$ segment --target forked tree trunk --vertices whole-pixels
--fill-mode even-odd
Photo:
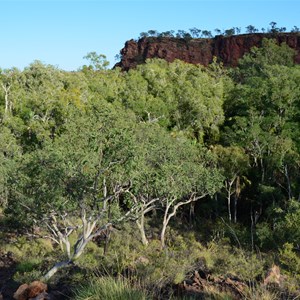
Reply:
[[[179,207],[196,201],[200,199],[205,197],[208,194],[205,194],[201,196],[196,197],[195,194],[192,194],[190,198],[188,200],[179,202],[175,205],[173,207],[174,202],[178,199],[173,199],[169,202],[167,202],[167,205],[165,210],[162,228],[160,237],[161,243],[161,250],[165,248],[165,238],[166,230],[170,220],[176,213]],[[169,212],[171,208],[172,208],[172,210],[173,211]]]
[[[165,248],[165,236],[166,230],[168,223],[169,222],[164,222],[162,227],[161,236],[160,234],[161,246],[161,250]]]
[[[232,186],[234,182],[236,177],[234,177],[231,181],[227,180],[226,180],[225,184],[226,182],[227,198],[228,214],[228,218],[230,222],[232,221],[231,206],[231,195],[233,194],[232,190]]]
[[[150,212],[154,210],[155,210],[155,201],[156,203],[159,199],[160,198],[156,198],[149,200],[150,199],[145,199],[142,197],[138,199],[136,196],[131,193],[130,193],[132,196],[136,204],[137,203],[141,203],[142,207],[142,208],[139,213],[140,215],[136,221],[136,223],[141,235],[141,240],[143,245],[147,246],[149,243],[145,233],[145,215]]]
[[[56,224],[52,224],[52,231],[58,239],[54,239],[58,244],[65,245],[67,254],[68,256],[68,260],[59,262],[54,265],[42,278],[42,280],[46,281],[50,279],[55,273],[61,269],[70,265],[74,262],[81,256],[85,249],[88,243],[94,238],[100,235],[110,229],[112,225],[110,222],[96,230],[97,219],[92,222],[86,220],[85,211],[83,211],[81,219],[83,224],[82,231],[82,235],[78,239],[75,245],[73,254],[71,254],[70,244],[69,240],[69,236],[73,229],[70,229],[69,233],[64,235],[58,228]],[[47,227],[50,228],[50,225]],[[97,231],[94,233],[92,232]]]

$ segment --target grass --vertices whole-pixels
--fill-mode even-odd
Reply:
[[[132,286],[129,281],[123,278],[114,278],[110,276],[104,277],[96,278],[89,283],[81,286],[75,291],[75,296],[72,298],[75,300],[134,300],[144,300],[149,299],[145,291],[143,291],[140,287]]]

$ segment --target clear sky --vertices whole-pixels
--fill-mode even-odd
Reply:
[[[131,1],[123,0],[51,0],[37,0],[33,1],[21,0],[0,0],[0,68],[9,68],[14,66],[22,69],[35,60],[40,60],[45,63],[55,65],[62,69],[69,70],[76,70],[85,63],[83,56],[92,51],[106,55],[112,66],[116,63],[115,56],[129,39],[138,37],[141,32],[154,29],[160,32],[180,29],[187,30],[194,27],[213,31],[216,27],[222,30],[234,27],[239,27],[243,29],[248,25],[253,25],[258,28],[268,28],[271,21],[277,22],[278,27],[286,27],[290,29],[295,25],[300,27],[300,0],[233,0],[229,1],[221,0],[135,0]]]

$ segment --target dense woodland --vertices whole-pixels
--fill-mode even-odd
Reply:
[[[73,73],[36,61],[21,71],[17,69],[0,70],[0,188],[1,254],[11,252],[17,264],[12,280],[19,284],[41,279],[54,286],[62,282],[70,286],[73,299],[111,299],[106,296],[92,296],[100,292],[96,287],[106,284],[103,277],[125,287],[126,293],[119,299],[167,299],[179,297],[174,286],[182,284],[195,271],[202,272],[204,277],[234,278],[246,286],[237,295],[229,291],[222,291],[212,284],[186,299],[270,299],[295,299],[299,297],[300,263],[300,66],[293,63],[294,51],[285,44],[279,46],[271,39],[265,39],[261,48],[254,48],[239,61],[238,67],[229,70],[216,60],[207,68],[178,61],[170,62],[154,59],[127,72],[122,72],[118,69],[108,70],[105,56],[92,53],[86,56],[90,63]],[[269,268],[275,264],[280,267],[281,281],[270,285],[262,284]]]

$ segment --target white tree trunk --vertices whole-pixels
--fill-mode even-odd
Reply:
[[[4,85],[3,83],[1,84],[5,94],[5,109],[4,116],[7,117],[8,117],[8,116],[11,112],[12,108],[12,104],[9,99],[9,91],[11,87],[12,86],[8,84]]]
[[[232,190],[232,186],[236,178],[235,176],[231,181],[228,181],[226,180],[227,199],[228,213],[228,217],[230,222],[232,221],[231,208],[231,195],[233,194]]]
[[[57,263],[43,276],[41,280],[44,281],[48,281],[56,272],[65,267],[71,264],[71,261],[67,260],[69,261],[64,261]]]
[[[175,205],[174,206],[173,205],[177,199],[173,199],[169,202],[168,200],[167,205],[165,210],[163,224],[160,237],[161,241],[161,251],[164,247],[165,249],[165,236],[166,230],[170,220],[176,213],[179,207],[196,201],[200,199],[205,197],[208,194],[205,194],[201,196],[196,197],[194,193],[193,193],[188,200],[179,202]],[[172,206],[173,206],[173,207],[172,211],[173,212],[169,212]]]
[[[145,233],[144,220],[144,212],[142,212],[140,219],[141,220],[136,220],[136,223],[140,231],[141,237],[141,238],[143,245],[147,246],[148,244],[149,243]]]

